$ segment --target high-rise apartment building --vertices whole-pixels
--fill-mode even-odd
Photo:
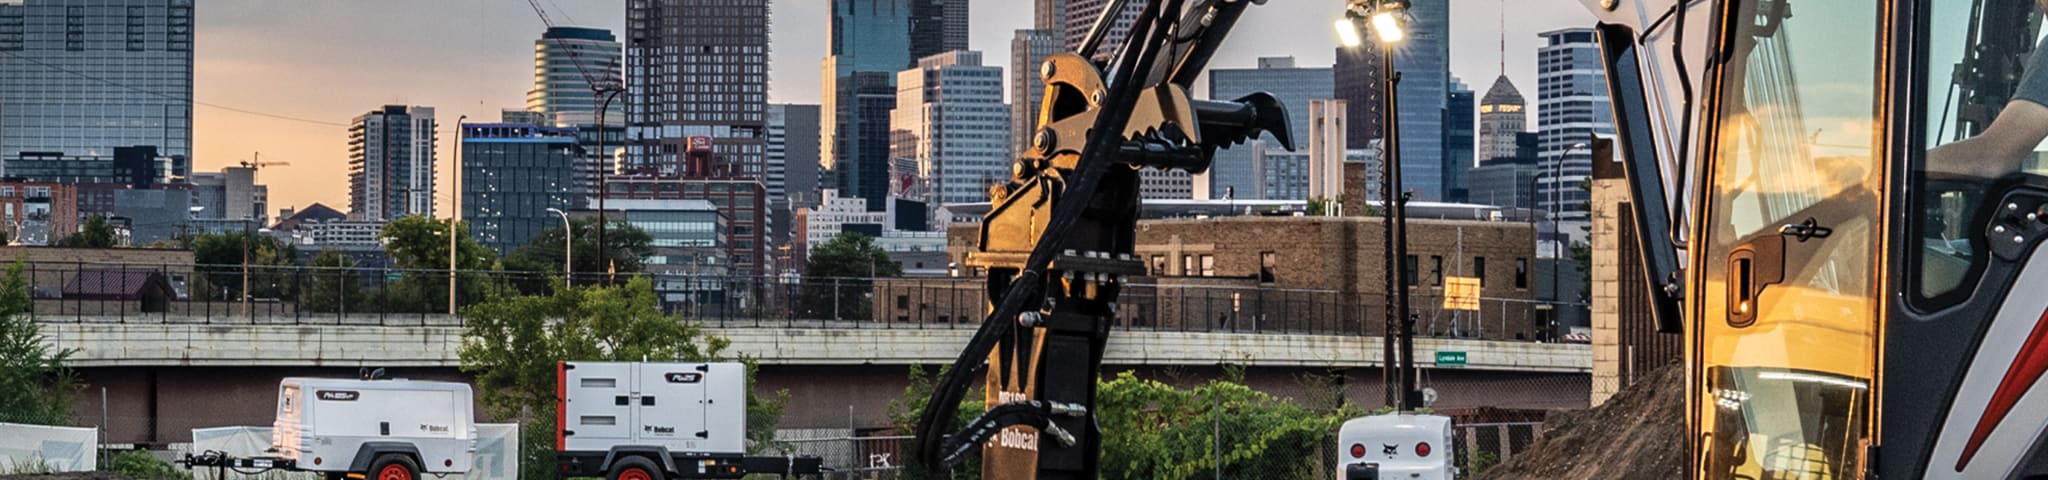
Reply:
[[[591,82],[615,88],[620,80],[622,47],[611,31],[599,28],[577,27],[551,27],[535,42],[534,85],[527,95],[527,110],[544,115],[545,121],[535,123],[545,126],[566,126],[591,117],[597,111],[599,100]],[[623,107],[615,98],[607,110]]]
[[[580,208],[584,199],[578,193],[574,162],[578,159],[577,130],[528,124],[500,123],[461,124],[461,217],[471,224],[469,232],[479,243],[504,255],[527,243],[541,232],[559,226],[559,217],[547,210],[551,208],[566,212]]]
[[[1329,68],[1299,67],[1293,57],[1265,57],[1257,60],[1257,68],[1241,69],[1213,69],[1208,72],[1208,98],[1215,100],[1234,100],[1253,93],[1265,92],[1273,95],[1287,110],[1292,144],[1298,149],[1305,149],[1309,138],[1311,101],[1330,98],[1334,89],[1333,69]],[[1253,143],[1273,142],[1269,133],[1240,145],[1235,145],[1216,151],[1210,170],[1194,177],[1195,195],[1209,198],[1262,199],[1255,194],[1259,178],[1253,174]],[[1336,145],[1339,158],[1349,145]],[[1282,150],[1277,142],[1267,147],[1271,151]]]
[[[716,155],[730,162],[738,174],[757,179],[765,175],[765,125],[769,24],[769,0],[627,0],[626,83],[627,136],[626,167],[634,172],[678,173],[691,137],[709,136]]]
[[[160,155],[174,158],[172,176],[189,176],[192,130],[194,2],[190,0],[0,0],[0,158],[12,159],[26,152],[83,157],[110,157],[116,147],[152,146]]]
[[[900,72],[897,78],[897,102],[892,117],[891,158],[915,159],[917,187],[910,197],[924,201],[933,212],[947,205],[989,201],[988,186],[1008,181],[1011,149],[1008,136],[1010,124],[1003,94],[1003,67],[982,65],[980,51],[952,51],[920,59],[918,67]],[[941,228],[946,220],[937,215],[930,215],[937,220],[932,227]]]
[[[422,106],[388,105],[352,119],[350,130],[350,220],[382,222],[410,215],[434,216],[435,190],[435,131],[434,108]]]
[[[1540,33],[1545,43],[1538,51],[1538,114],[1539,158],[1537,173],[1541,178],[1535,200],[1540,210],[1556,213],[1563,221],[1584,223],[1589,219],[1585,206],[1590,194],[1580,186],[1592,175],[1591,148],[1582,145],[1591,145],[1594,134],[1612,134],[1614,129],[1600,49],[1594,30],[1589,28],[1571,28]],[[1567,227],[1560,230],[1574,237],[1575,241],[1584,236],[1580,229]]]
[[[1475,105],[1474,92],[1461,81],[1453,77],[1452,85],[1447,98],[1443,138],[1445,155],[1441,170],[1443,176],[1442,189],[1445,194],[1443,200],[1453,202],[1465,202],[1469,191],[1466,175],[1475,166]]]
[[[1044,83],[1041,77],[1041,69],[1046,58],[1064,50],[1058,36],[1051,30],[1016,30],[1011,42],[1011,65],[1008,79],[1010,87],[1010,138],[1012,155],[1020,155],[1031,146],[1037,129],[1044,95]],[[1041,0],[1042,7],[1049,0]]]

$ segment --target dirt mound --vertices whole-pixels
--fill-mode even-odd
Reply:
[[[1685,478],[1686,450],[1684,442],[1684,371],[1678,363],[1654,370],[1648,377],[1623,390],[1599,407],[1588,410],[1554,412],[1545,420],[1538,441],[1511,459],[1477,477],[1483,480],[1555,479],[1560,478],[1645,479]]]

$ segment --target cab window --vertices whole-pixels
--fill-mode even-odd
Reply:
[[[1985,198],[1994,183],[2048,172],[2040,154],[2044,137],[2048,137],[2048,75],[2048,53],[2040,33],[2043,2],[2031,0],[1932,0],[1925,11],[1926,60],[1920,122],[1926,153],[1912,157],[1913,209],[1908,219],[1913,254],[1908,256],[1908,303],[1925,312],[1964,302],[1986,262],[1985,204],[1998,200]]]

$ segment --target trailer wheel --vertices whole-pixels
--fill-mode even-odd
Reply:
[[[610,470],[607,480],[663,480],[664,472],[649,459],[641,456],[628,456],[618,461]]]
[[[371,480],[417,480],[419,468],[416,462],[406,455],[398,454],[384,454],[377,457],[371,464]]]

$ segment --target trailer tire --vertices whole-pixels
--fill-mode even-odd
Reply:
[[[643,456],[634,455],[619,459],[612,467],[606,478],[610,480],[663,480],[665,472],[652,461]]]
[[[413,459],[403,454],[387,453],[378,456],[372,463],[367,480],[419,480],[419,467]]]

